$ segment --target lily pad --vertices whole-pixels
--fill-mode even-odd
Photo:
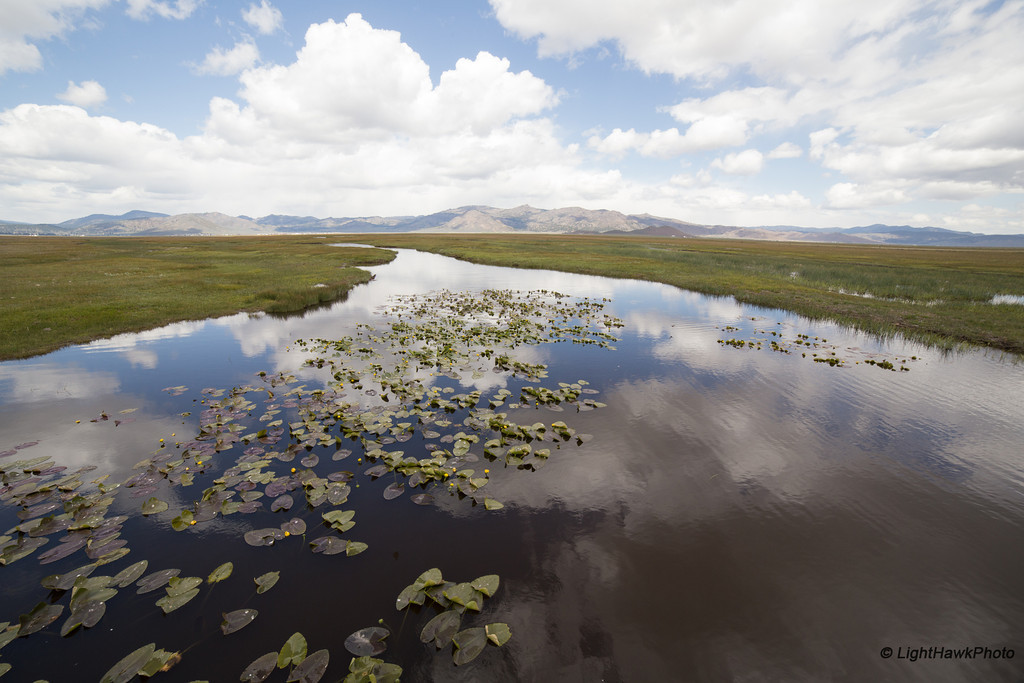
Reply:
[[[439,650],[449,644],[461,625],[462,615],[454,610],[447,610],[433,617],[423,628],[420,635],[421,642],[428,643],[432,641]]]
[[[199,577],[187,577],[181,578],[173,577],[168,580],[168,585],[165,590],[169,596],[176,596],[197,588],[202,584],[203,580]]]
[[[180,569],[167,569],[150,574],[137,582],[138,589],[136,593],[141,594],[155,590],[165,585],[171,578],[175,577],[180,573]]]
[[[372,478],[377,478],[387,473],[390,469],[386,466],[388,465],[380,464],[369,468],[364,472]]]
[[[318,683],[326,672],[330,657],[328,649],[321,649],[307,656],[301,663],[294,667],[286,683]]]
[[[366,543],[355,541],[347,541],[345,551],[347,556],[352,556],[360,554],[369,547]]]
[[[224,635],[228,635],[237,631],[243,628],[253,621],[258,614],[258,611],[254,609],[242,609],[222,614],[223,618],[221,629]]]
[[[498,589],[500,582],[499,576],[493,574],[480,577],[471,582],[471,586],[488,597],[491,597]]]
[[[484,648],[488,641],[485,629],[480,627],[475,627],[458,632],[454,635],[453,641],[457,648],[453,655],[453,660],[456,665],[461,665],[469,662],[476,658]]]
[[[433,586],[441,585],[445,583],[440,569],[436,568],[432,568],[425,571],[419,575],[414,583],[416,585],[420,588],[425,588]]]
[[[226,579],[229,578],[233,570],[233,563],[229,561],[219,566],[211,573],[207,579],[207,582],[211,584],[217,583]]]
[[[401,592],[396,600],[396,609],[399,611],[410,604],[416,604],[421,605],[425,602],[426,593],[414,584],[407,587]]]
[[[355,632],[348,636],[345,641],[345,647],[349,652],[358,657],[376,655],[385,651],[386,647],[383,641],[390,635],[390,630],[380,627],[368,627]]]
[[[493,623],[486,626],[485,630],[488,640],[499,647],[505,644],[511,637],[511,633],[507,624],[503,623]]]
[[[400,483],[393,483],[384,489],[383,496],[386,500],[391,500],[400,496],[405,492],[405,485]]]
[[[137,580],[145,571],[148,566],[148,560],[141,560],[124,569],[113,577],[112,583],[116,585],[120,588],[124,588]]]
[[[53,605],[43,602],[39,602],[30,613],[20,616],[20,629],[18,633],[19,637],[27,636],[39,631],[46,627],[58,618],[63,611],[64,605]]]
[[[305,533],[307,528],[305,521],[300,518],[294,518],[280,525],[280,529],[290,535],[301,535]]]
[[[89,564],[62,575],[51,575],[46,577],[41,580],[42,587],[51,590],[70,590],[80,577],[89,577],[98,565],[94,564]]]
[[[252,530],[245,533],[244,538],[245,542],[252,546],[269,546],[273,545],[275,541],[285,539],[285,532],[278,528],[266,528],[264,529]]]
[[[155,603],[160,607],[166,615],[186,604],[199,594],[199,588],[192,588],[181,592],[166,596]]]
[[[142,515],[145,516],[161,513],[167,510],[169,506],[166,502],[155,497],[151,497],[144,502],[141,509]]]
[[[420,494],[412,495],[411,499],[415,504],[420,505],[428,505],[433,504],[434,498],[431,494],[424,493]]]
[[[90,600],[77,606],[62,626],[61,631],[61,636],[67,635],[80,626],[90,628],[95,625],[104,614],[106,609],[106,603],[101,601]]]
[[[322,515],[323,519],[329,523],[334,528],[342,532],[346,531],[352,528],[355,524],[352,520],[355,514],[354,510],[333,510]]]
[[[20,625],[9,625],[7,621],[0,625],[0,649],[2,649],[13,640],[18,637]]]
[[[113,562],[130,553],[130,549],[126,547],[121,547],[119,548],[105,553],[96,558],[96,564],[101,565]],[[110,544],[104,548],[105,550]]]
[[[300,632],[296,632],[289,637],[279,653],[277,659],[277,668],[284,668],[290,664],[299,664],[305,659],[307,651],[307,643],[305,638]]]
[[[505,505],[500,502],[491,498],[485,498],[484,503],[486,509],[491,511],[496,510],[502,509]]]
[[[241,675],[239,680],[245,683],[260,683],[267,679],[277,666],[278,652],[270,652],[260,657],[248,665]]]
[[[310,542],[310,546],[313,553],[328,555],[333,555],[347,551],[347,542],[334,536],[322,536]]]
[[[397,683],[402,672],[402,668],[396,664],[386,663],[379,659],[367,656],[352,659],[349,664],[350,675],[345,678],[345,683],[367,683],[371,681],[378,683]]]
[[[454,603],[468,609],[476,611],[480,611],[481,596],[478,593],[469,583],[460,583],[443,591],[443,595]]]
[[[284,494],[277,497],[271,504],[270,509],[273,513],[279,510],[284,510],[286,511],[290,509],[294,503],[294,500],[292,496],[288,494]]]
[[[115,664],[101,679],[100,683],[127,683],[135,677],[140,669],[148,663],[156,649],[155,643],[150,643],[134,651]]]
[[[167,671],[181,660],[181,653],[175,652],[169,652],[162,649],[158,649],[153,654],[150,659],[138,672],[140,676],[151,677],[160,672]]]
[[[280,577],[280,571],[272,571],[255,578],[254,581],[258,586],[257,593],[261,594],[271,589],[278,581]]]
[[[348,485],[341,483],[337,483],[327,488],[327,497],[329,502],[333,505],[341,505],[346,503],[352,489]]]
[[[86,539],[83,535],[68,541],[60,543],[39,556],[39,564],[48,564],[64,558],[83,548],[86,544]]]

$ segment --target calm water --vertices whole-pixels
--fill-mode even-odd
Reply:
[[[480,288],[549,289],[577,296],[610,297],[609,311],[626,323],[615,351],[567,344],[522,348],[521,358],[550,365],[546,385],[586,378],[608,408],[580,413],[523,412],[520,422],[563,420],[594,438],[586,445],[561,450],[538,472],[505,470],[487,488],[506,508],[490,513],[453,501],[426,508],[379,495],[392,478],[369,481],[350,458],[338,464],[323,456],[318,470],[356,469],[356,528],[348,536],[371,544],[359,557],[313,555],[301,541],[254,549],[241,540],[244,530],[280,524],[284,514],[231,515],[180,533],[170,530],[170,513],[125,522],[133,553],[96,573],[115,573],[137,559],[149,559],[149,571],[170,567],[203,578],[226,559],[235,562],[235,575],[168,616],[153,604],[163,593],[120,592],[96,627],[59,637],[67,612],[46,630],[5,646],[0,661],[14,665],[8,680],[95,681],[122,656],[148,642],[185,653],[180,664],[155,680],[236,680],[247,664],[301,630],[311,650],[331,650],[327,680],[341,680],[348,669],[344,637],[383,618],[393,632],[382,658],[405,667],[404,680],[651,681],[656,680],[907,681],[1022,680],[1024,672],[1024,366],[987,352],[946,355],[917,345],[884,342],[835,326],[648,283],[471,265],[405,250],[342,303],[295,318],[234,316],[118,337],[24,361],[0,363],[0,451],[39,440],[3,461],[48,455],[69,468],[92,465],[118,482],[166,442],[194,437],[201,389],[254,384],[256,372],[292,372],[312,386],[319,381],[292,344],[298,338],[339,338],[362,322],[381,323],[378,310],[393,295]],[[458,582],[497,572],[503,585],[472,625],[507,622],[513,639],[461,668],[416,637],[429,612],[395,612],[398,591],[431,566]],[[40,568],[36,554],[0,569],[0,621],[15,621],[40,601],[63,598],[39,587],[38,578],[87,564],[83,553]],[[911,659],[920,648],[1013,650],[1013,659]],[[220,635],[220,613],[243,607],[261,611],[254,623],[231,636]],[[844,359],[843,368],[812,362],[812,351],[792,344],[797,333],[828,340],[813,352]],[[199,495],[206,484],[157,492],[176,511]],[[256,597],[249,577],[280,570],[280,584]],[[465,385],[491,393],[513,383],[493,373]],[[120,494],[111,513],[135,512],[143,499]],[[0,531],[19,523],[16,507],[0,506]],[[728,346],[718,340],[763,338],[761,350]],[[871,359],[909,366],[910,372],[889,372],[862,362]],[[230,451],[216,456],[220,472],[237,457]],[[789,355],[769,349],[775,338],[784,338]],[[189,389],[177,397],[163,389],[180,385]],[[422,440],[402,444],[415,457]],[[322,510],[308,510],[312,528]]]

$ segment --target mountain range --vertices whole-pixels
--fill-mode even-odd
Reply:
[[[599,234],[780,240],[844,243],[953,246],[1024,247],[1024,235],[990,235],[929,227],[874,225],[850,228],[811,228],[779,225],[752,227],[701,224],[644,214],[629,215],[609,210],[591,210],[575,207],[546,210],[524,205],[507,210],[484,206],[466,206],[420,216],[321,218],[310,216],[270,215],[256,218],[212,212],[171,215],[137,210],[120,215],[95,214],[54,224],[28,224],[0,220],[0,234],[90,236],[225,235],[260,235],[306,233],[402,233],[406,232]]]

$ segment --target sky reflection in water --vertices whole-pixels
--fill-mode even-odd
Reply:
[[[25,457],[49,454],[68,467],[91,463],[120,477],[171,433],[191,439],[198,390],[254,383],[254,373],[285,371],[314,383],[293,343],[297,338],[336,338],[353,333],[356,323],[381,321],[375,312],[395,295],[450,289],[549,289],[579,296],[612,298],[608,312],[625,320],[616,352],[563,344],[520,349],[530,361],[551,364],[546,384],[587,378],[608,408],[564,417],[541,410],[535,420],[564,420],[595,438],[583,448],[561,450],[544,470],[501,478],[489,493],[507,505],[505,513],[484,518],[466,505],[441,505],[451,536],[427,550],[394,506],[374,521],[389,540],[367,552],[384,556],[374,594],[387,596],[377,613],[386,615],[396,593],[437,557],[450,557],[446,577],[482,568],[502,575],[504,593],[487,619],[512,624],[513,641],[478,661],[480,676],[529,680],[895,679],[927,681],[1012,678],[1024,669],[1024,478],[1020,444],[1024,442],[1024,367],[984,351],[949,355],[914,344],[882,341],[836,326],[643,282],[478,266],[403,250],[393,263],[373,268],[376,280],[353,290],[347,301],[291,319],[239,315],[117,337],[31,359],[0,364],[0,450],[28,440],[41,440]],[[848,365],[834,369],[799,354],[725,347],[718,339],[752,337],[757,329],[827,338]],[[934,645],[1016,647],[1016,659],[959,661],[883,659],[880,650]],[[410,678],[445,680],[453,675],[449,657],[416,650],[401,662]],[[871,358],[907,359],[911,372],[891,372],[854,362]],[[5,620],[31,607],[5,593]],[[493,391],[505,385],[502,376],[487,376],[472,387]],[[337,656],[332,672],[346,659],[339,643],[318,643]],[[186,541],[180,536],[162,547],[169,560]],[[178,398],[160,390],[179,384],[190,388]],[[217,536],[247,519],[226,519]],[[175,489],[181,506],[194,492]],[[89,422],[105,411],[111,420]],[[307,562],[305,572],[326,571]]]

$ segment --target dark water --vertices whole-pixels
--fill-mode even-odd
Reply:
[[[382,618],[393,633],[381,658],[404,666],[406,680],[646,681],[677,680],[794,681],[998,681],[1024,678],[1024,366],[984,351],[947,355],[917,345],[881,341],[846,329],[648,283],[476,266],[404,251],[343,303],[293,319],[237,316],[128,335],[0,366],[0,451],[39,440],[5,461],[47,455],[72,468],[90,463],[119,482],[160,444],[194,437],[201,389],[253,384],[256,372],[290,371],[311,384],[318,381],[292,343],[298,338],[345,336],[360,322],[381,323],[376,310],[393,295],[452,289],[550,289],[577,296],[610,297],[609,311],[626,322],[615,351],[565,344],[520,349],[522,359],[549,364],[549,384],[586,378],[609,407],[580,414],[540,412],[519,422],[563,420],[594,438],[582,447],[561,449],[540,472],[505,471],[487,488],[506,508],[487,513],[455,499],[427,508],[379,495],[390,479],[360,479],[347,506],[358,510],[352,537],[371,545],[358,557],[312,555],[302,541],[255,549],[242,542],[244,530],[279,524],[283,514],[231,515],[178,533],[170,529],[171,513],[142,519],[135,513],[142,499],[119,495],[110,514],[131,513],[124,532],[133,553],[96,573],[114,573],[135,560],[149,559],[149,570],[180,567],[182,576],[207,576],[220,562],[233,561],[234,575],[168,616],[153,604],[163,593],[120,592],[96,627],[59,637],[62,621],[0,649],[0,660],[14,667],[5,680],[95,681],[125,654],[147,643],[184,652],[181,663],[155,680],[236,680],[247,664],[301,630],[311,650],[331,650],[327,681],[343,679],[350,656],[342,646],[347,635]],[[507,622],[513,639],[461,668],[416,637],[432,611],[396,612],[393,602],[401,589],[431,566],[457,582],[496,572],[503,585],[471,625]],[[39,587],[40,576],[68,571],[89,562],[81,553],[41,568],[35,555],[0,568],[0,621],[15,621],[42,600],[69,601]],[[220,635],[220,613],[244,607],[259,609],[259,618],[237,634]],[[159,491],[174,511],[192,502],[206,484]],[[267,594],[253,596],[252,576],[280,570],[281,582]],[[463,387],[494,393],[510,380],[490,374]],[[0,531],[19,523],[12,505],[0,506]],[[338,464],[323,456],[318,470],[356,469],[355,456]],[[762,349],[734,348],[718,340],[763,339]],[[942,659],[940,649],[969,650],[972,658]],[[888,360],[911,371],[891,372],[865,362]],[[798,333],[820,342],[814,350],[792,344]],[[844,367],[812,362],[834,351]],[[231,451],[216,456],[220,471],[234,463]],[[178,397],[162,390],[179,384],[189,389]],[[770,350],[773,339],[782,339],[788,354]],[[312,526],[320,511],[305,513]]]

